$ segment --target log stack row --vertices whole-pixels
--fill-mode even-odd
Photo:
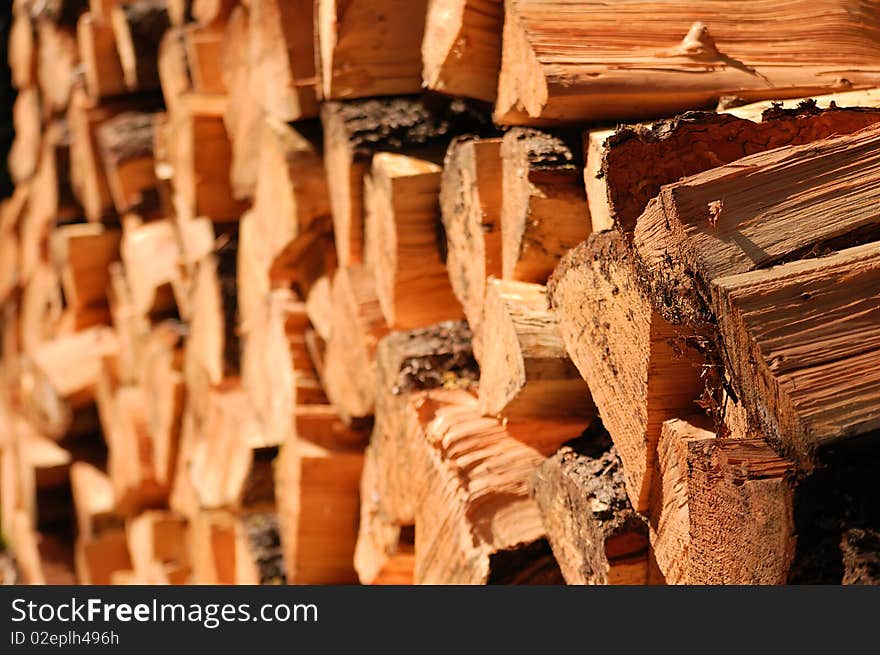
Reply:
[[[880,466],[880,110],[880,4],[861,0],[598,2],[499,0],[16,0],[9,48],[16,134],[8,165],[16,190],[0,207],[0,520],[27,583],[220,584],[685,584],[876,583],[880,578],[880,510],[874,500]]]

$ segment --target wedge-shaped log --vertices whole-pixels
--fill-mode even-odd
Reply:
[[[546,282],[562,255],[588,237],[591,231],[590,217],[579,166],[571,150],[561,139],[536,130],[513,129],[503,137],[501,150],[503,177],[503,196],[501,216],[502,246],[502,270],[504,278],[542,284]]]
[[[482,349],[479,359],[482,372],[479,393],[480,409],[486,415],[502,415],[509,419],[543,417],[547,419],[569,420],[585,427],[597,413],[587,386],[566,352],[556,315],[550,311],[546,289],[543,285],[490,278],[487,288],[483,320],[480,326]]]
[[[372,156],[374,152],[403,152],[417,156],[419,149],[446,146],[454,134],[472,132],[477,129],[489,129],[481,115],[461,103],[441,103],[437,106],[413,97],[363,100],[349,103],[327,102],[322,105],[321,116],[324,134],[324,154],[338,256],[342,266],[361,262],[363,255],[363,179],[369,169]]]
[[[880,380],[877,376],[878,346],[880,335],[880,249],[877,242],[840,251],[833,255],[784,264],[765,271],[756,271],[717,279],[711,284],[712,296],[727,359],[738,389],[751,416],[763,425],[770,436],[780,440],[800,465],[809,461],[816,451],[877,430],[880,425],[880,412],[874,399]]]
[[[880,173],[880,127],[874,126],[854,134],[756,154],[665,187],[639,219],[633,241],[644,277],[659,310],[672,322],[698,324],[712,317],[707,305],[709,285],[718,278],[763,268],[825,248],[854,245],[876,239],[880,233],[880,214],[875,210],[878,192],[874,183]]]
[[[617,231],[592,234],[590,239],[565,256],[548,284],[548,292],[569,354],[585,380],[623,463],[629,497],[636,511],[647,510],[653,465],[662,422],[679,415],[692,413],[704,387],[701,377],[702,356],[686,346],[686,340],[654,310],[649,299],[641,290],[636,272],[623,238]]]
[[[644,519],[633,510],[626,493],[622,465],[607,433],[599,426],[594,426],[585,435],[565,446],[539,466],[531,481],[532,494],[540,509],[547,536],[566,582],[572,584],[642,585],[651,583],[649,559],[648,527]]]
[[[441,166],[430,160],[393,153],[379,153],[373,159],[370,175],[365,178],[366,264],[375,276],[377,294],[386,323],[393,329],[412,329],[460,317],[461,310],[452,291],[448,275],[441,256],[438,233],[441,229],[439,198]]]
[[[501,123],[530,124],[592,120],[628,120],[673,114],[684,110],[713,107],[721,96],[736,96],[749,100],[792,97],[877,86],[878,71],[873,54],[878,40],[871,30],[862,29],[875,20],[858,1],[844,0],[806,1],[784,6],[771,2],[732,1],[719,5],[691,0],[666,1],[661,8],[645,0],[620,3],[513,0],[506,3],[501,74],[495,116]],[[793,22],[791,16],[811,16],[811,21]],[[814,25],[823,24],[821,35],[815,34]]]
[[[418,93],[421,88],[422,59],[421,50],[428,0],[383,0],[379,3],[369,0],[318,0],[315,4],[316,38],[321,94],[325,100]]]
[[[489,102],[495,102],[501,63],[501,38],[503,22],[504,4],[502,0],[429,0],[422,49],[423,68],[422,73],[424,84],[428,89],[456,96],[461,96]]]
[[[502,273],[502,232],[501,228],[502,194],[501,138],[486,139],[458,138],[450,145],[445,159],[441,187],[441,213],[447,241],[447,268],[454,293],[462,305],[465,316],[473,329],[478,329],[481,321],[486,282],[490,275],[500,277]],[[475,342],[475,351],[479,352],[480,344]]]

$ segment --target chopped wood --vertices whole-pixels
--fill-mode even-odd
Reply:
[[[224,26],[216,27],[203,27],[195,25],[191,25],[183,28],[183,35],[191,77],[193,82],[193,90],[198,93],[213,94],[223,94],[227,92],[221,65],[221,53],[225,33]]]
[[[133,2],[113,5],[109,18],[115,37],[117,50],[122,66],[126,86],[130,91],[155,89],[159,87],[158,56],[160,43],[163,35],[170,25],[167,10],[166,0],[137,0]]]
[[[107,182],[116,211],[121,215],[129,211],[149,212],[157,203],[155,192],[157,182],[153,152],[155,113],[124,112],[101,123],[97,130],[97,138],[104,165]]]
[[[569,3],[538,0],[512,0],[506,4],[502,63],[495,117],[498,122],[510,124],[545,124],[557,122],[627,120],[671,115],[686,110],[712,107],[723,96],[735,96],[751,100],[792,97],[878,86],[873,57],[877,37],[863,27],[872,23],[854,0],[827,0],[818,4],[805,1],[783,7],[771,2],[733,1],[720,6],[695,0],[668,1],[659,12],[656,3],[635,1],[612,6],[599,2]],[[791,16],[811,17],[808,21],[792,23]],[[813,26],[822,23],[823,29],[818,34]]]
[[[424,38],[422,42],[423,78],[424,84],[428,89],[456,96],[461,96],[494,103],[497,92],[497,83],[501,62],[501,37],[505,4],[500,0],[429,0],[428,4]]]
[[[376,290],[385,320],[391,329],[412,329],[460,317],[461,310],[452,291],[442,256],[440,243],[442,239],[439,200],[441,166],[431,160],[391,153],[379,153],[373,157],[370,173],[365,179],[365,259],[376,280]]]
[[[74,29],[56,24],[49,21],[37,21],[38,48],[37,79],[42,103],[43,115],[47,117],[54,113],[63,111],[67,106],[76,76],[75,71],[78,65],[79,54]]]
[[[557,315],[564,342],[573,361],[584,378],[623,463],[629,497],[637,512],[647,509],[657,442],[663,421],[681,414],[692,414],[705,386],[701,378],[703,357],[688,346],[685,337],[661,317],[642,290],[622,236],[615,232],[593,233],[590,239],[565,256],[548,284],[550,303]]]
[[[532,494],[540,509],[547,536],[567,584],[583,584],[641,585],[649,583],[649,548],[647,523],[633,510],[626,493],[622,464],[607,433],[595,426],[580,438],[564,446],[537,468],[531,483]]]
[[[873,210],[877,155],[880,151],[880,130],[875,126],[853,134],[759,153],[667,186],[638,219],[634,243],[647,285],[663,316],[675,323],[699,324],[709,319],[707,286],[718,278],[763,268],[839,245],[854,245],[872,240],[880,234],[877,213]]]
[[[94,19],[90,13],[84,13],[77,22],[77,40],[79,48],[79,58],[83,71],[88,94],[93,100],[120,95],[128,91],[121,60],[118,53],[113,29],[109,22]]]
[[[513,129],[503,137],[501,149],[503,184],[504,190],[501,213],[502,251],[502,272],[504,278],[541,284],[545,283],[563,254],[587,238],[592,230],[580,171],[573,153],[561,139],[536,130]]]
[[[31,178],[35,174],[40,154],[40,138],[42,129],[39,91],[34,87],[28,87],[20,90],[12,106],[15,137],[10,148],[7,161],[10,176],[15,183],[20,184]]]
[[[584,428],[597,414],[587,386],[566,352],[556,315],[551,312],[545,287],[535,284],[490,278],[487,287],[483,321],[480,326],[482,350],[478,358],[481,369],[479,400],[481,412],[488,415],[502,415],[512,420],[520,418],[568,421]]]
[[[316,56],[319,63],[320,92],[324,100],[419,93],[421,87],[422,58],[421,51],[428,0],[383,0],[379,2],[368,0],[318,0],[315,5]]]

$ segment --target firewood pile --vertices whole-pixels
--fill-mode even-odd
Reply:
[[[880,576],[880,93],[880,0],[621,0],[614,3],[525,0],[15,0],[8,55],[17,95],[9,167],[16,189],[0,206],[0,519],[23,583],[196,584],[683,584],[878,583]]]

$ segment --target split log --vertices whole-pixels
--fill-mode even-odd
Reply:
[[[819,4],[807,2],[780,7],[774,3],[730,2],[721,7],[690,0],[665,3],[660,16],[651,2],[630,2],[624,7],[588,2],[572,7],[563,2],[512,0],[506,4],[501,74],[495,114],[497,122],[511,124],[546,124],[554,122],[628,120],[675,114],[684,110],[713,107],[721,96],[735,96],[750,100],[791,97],[878,86],[877,72],[874,66],[875,35],[862,27],[873,24],[851,0],[827,0]],[[792,25],[791,15],[812,16],[810,21]],[[824,28],[819,36],[812,27],[820,22]],[[588,50],[581,47],[586,40],[592,44]],[[846,79],[837,73],[846,69]]]
[[[299,0],[295,2],[285,2],[277,0],[253,0],[249,7],[249,47],[251,51],[251,88],[265,112],[274,120],[286,122],[316,117],[318,113],[316,60],[314,49],[317,40],[314,35],[316,23],[314,15],[315,3],[311,0]]]
[[[317,55],[321,85],[320,92],[325,100],[358,98],[418,93],[421,88],[421,74],[422,68],[421,49],[428,0],[385,0],[380,4],[366,0],[343,2],[339,0],[318,0],[315,7]]]
[[[166,0],[136,0],[135,2],[115,4],[110,13],[110,19],[123,72],[126,86],[130,91],[159,89],[158,58],[160,42],[165,32],[170,27]]]
[[[815,101],[807,100],[792,108],[771,107],[754,119],[704,112],[689,112],[676,118],[647,125],[628,126],[617,130],[591,132],[586,181],[591,208],[605,204],[606,209],[597,213],[606,217],[604,222],[612,221],[626,233],[631,233],[649,201],[659,194],[662,186],[757,153],[783,146],[811,143],[833,136],[853,133],[878,122],[880,110],[868,108],[819,108]]]
[[[674,419],[664,423],[659,448],[660,481],[652,501],[651,538],[658,564],[671,584],[781,584],[787,581],[795,549],[794,520],[792,515],[793,485],[791,463],[781,458],[762,439],[717,439],[714,434],[690,422]]]
[[[452,291],[440,249],[441,229],[439,198],[441,166],[427,159],[391,153],[380,153],[374,156],[370,173],[365,179],[364,201],[365,207],[365,260],[376,281],[376,290],[382,312],[389,327],[393,329],[411,329],[461,317],[461,310]]]
[[[129,520],[126,525],[126,535],[134,574],[144,584],[187,584],[190,572],[187,527],[186,521],[168,512],[160,510],[148,510]]]
[[[95,100],[124,94],[129,90],[127,86],[121,60],[117,48],[113,28],[109,23],[94,19],[90,13],[84,13],[77,22],[77,41],[79,48],[79,57],[85,79],[85,85],[89,96]]]
[[[528,438],[511,436],[497,419],[481,417],[474,396],[463,390],[430,392],[418,402],[419,427],[412,438],[416,439],[420,462],[415,513],[415,583],[420,584],[556,583],[563,580],[546,540],[538,506],[529,496],[529,480],[537,466],[563,442],[574,436],[569,432],[532,428]]]
[[[332,292],[331,275],[323,275],[310,286],[306,301],[306,310],[311,326],[321,339],[326,340],[330,338],[333,311],[332,304]]]
[[[13,124],[15,135],[7,158],[9,173],[12,179],[16,184],[20,184],[33,177],[36,171],[40,154],[41,140],[41,116],[39,91],[34,87],[20,89],[12,106]]]
[[[83,317],[73,320],[77,326],[89,327],[87,323],[94,321],[109,324],[110,314],[106,298],[110,283],[108,269],[111,263],[119,259],[120,231],[97,224],[74,224],[57,228],[51,235],[51,248],[53,260],[58,271],[67,306],[66,311]]]
[[[274,512],[255,512],[237,515],[225,510],[209,512],[201,512],[192,527],[193,543],[191,558],[193,565],[193,582],[197,584],[283,584],[286,578],[280,553],[277,517]]]
[[[565,256],[547,286],[550,303],[557,315],[563,338],[570,356],[585,380],[623,463],[629,497],[637,512],[647,509],[657,442],[663,421],[696,411],[695,404],[705,387],[701,378],[703,357],[688,346],[684,336],[662,319],[642,290],[623,238],[617,231],[592,234],[590,239]]]
[[[335,447],[313,443],[303,434],[299,434],[284,445],[276,471],[281,539],[288,583],[297,584],[350,584],[358,581],[353,566],[359,506],[358,490],[363,461],[362,452],[358,449]]]
[[[372,278],[360,267],[338,268],[333,281],[333,322],[328,343],[322,381],[328,397],[337,408],[342,418],[347,422],[372,415],[376,391],[375,381],[376,375],[375,353],[378,342],[389,330],[382,314]]]
[[[12,15],[12,21],[9,28],[9,36],[7,52],[8,63],[12,77],[12,84],[19,92],[36,85],[37,78],[36,65],[37,60],[36,47],[36,36],[33,23],[27,10],[13,10]]]
[[[158,202],[155,190],[158,184],[155,172],[155,163],[153,152],[155,113],[124,112],[101,123],[97,130],[97,137],[109,189],[116,211],[121,215],[129,211],[135,211],[148,215],[156,211]]]
[[[546,282],[562,255],[588,237],[591,231],[591,223],[579,166],[572,152],[560,138],[534,130],[515,129],[508,132],[502,140],[501,152],[504,190],[501,214],[502,252],[502,272],[505,279],[542,284]]]
[[[442,217],[447,241],[447,268],[453,290],[463,308],[465,316],[473,329],[478,331],[482,318],[486,280],[492,275],[502,277],[502,233],[501,229],[502,183],[501,139],[481,139],[459,138],[450,145],[444,163],[440,197]],[[481,344],[475,342],[475,351],[479,353]]]
[[[84,585],[108,585],[112,583],[114,573],[130,570],[132,565],[125,533],[121,530],[112,530],[104,533],[88,541],[78,538],[75,549],[75,558],[78,583]]]
[[[644,519],[633,510],[626,493],[622,465],[608,434],[599,426],[593,426],[580,438],[565,445],[555,454],[539,466],[532,479],[531,492],[540,509],[547,536],[567,584],[586,584],[636,585],[650,584],[648,528]]]
[[[717,279],[712,284],[712,298],[726,357],[735,385],[752,418],[766,429],[769,437],[781,441],[786,452],[802,467],[809,468],[811,459],[820,451],[874,432],[880,427],[880,415],[873,399],[880,380],[876,375],[880,326],[880,287],[877,282],[880,271],[880,248],[876,242],[823,257],[792,262],[771,268]]]
[[[501,63],[501,39],[504,10],[504,3],[500,0],[429,0],[428,4],[424,38],[422,42],[423,78],[425,86],[429,89],[451,95],[472,98],[487,102],[495,102]]]
[[[67,107],[76,76],[76,69],[78,65],[78,50],[74,30],[48,21],[37,21],[38,46],[37,50],[38,60],[37,77],[42,104],[43,113],[46,118],[57,112],[61,112]]]
[[[759,153],[668,186],[651,202],[637,223],[634,244],[647,287],[663,315],[674,323],[697,325],[711,319],[707,288],[715,279],[770,266],[827,248],[854,245],[875,239],[880,235],[880,218],[873,209],[876,194],[872,181],[877,177],[880,158],[880,128],[875,126],[853,134]],[[821,219],[816,210],[822,206]]]
[[[193,91],[206,94],[223,94],[227,92],[224,79],[221,54],[225,33],[224,25],[216,26],[206,26],[190,25],[183,28],[183,34],[187,55],[187,59],[193,84]]]
[[[164,101],[170,115],[176,116],[179,105],[179,98],[187,92],[192,91],[193,85],[188,63],[183,32],[181,29],[173,28],[166,31],[160,42],[157,58],[157,72]]]
[[[556,421],[568,421],[583,428],[596,416],[596,409],[587,386],[566,351],[556,316],[550,310],[545,287],[541,285],[490,278],[487,288],[483,320],[480,327],[482,351],[478,359],[482,371],[479,393],[480,410],[487,415],[502,415],[510,420],[543,418]]]
[[[181,120],[175,128],[179,149],[174,169],[174,184],[184,206],[195,215],[206,216],[217,222],[237,221],[247,206],[234,197],[230,176],[232,161],[232,145],[223,122],[223,115],[226,99],[222,96],[209,96],[189,93],[180,98]]]
[[[483,117],[461,103],[442,104],[439,108],[431,106],[419,98],[398,98],[365,100],[345,103],[327,102],[322,105],[321,116],[324,134],[325,162],[338,256],[341,266],[362,262],[363,236],[363,180],[374,152],[403,152],[416,155],[419,149],[440,147],[446,145],[456,133],[490,129],[483,121]]]
[[[116,530],[122,527],[122,519],[115,512],[112,483],[105,473],[93,465],[81,461],[72,463],[70,470],[70,481],[73,501],[77,518],[77,533],[80,538],[87,541],[104,532]]]
[[[125,268],[125,274],[132,311],[142,316],[167,314],[173,311],[175,294],[172,294],[173,287],[179,287],[183,284],[179,268],[180,262],[180,247],[173,223],[168,218],[142,224],[131,216],[123,224],[123,237],[121,247],[121,255]],[[184,292],[180,291],[175,295],[179,297]]]

